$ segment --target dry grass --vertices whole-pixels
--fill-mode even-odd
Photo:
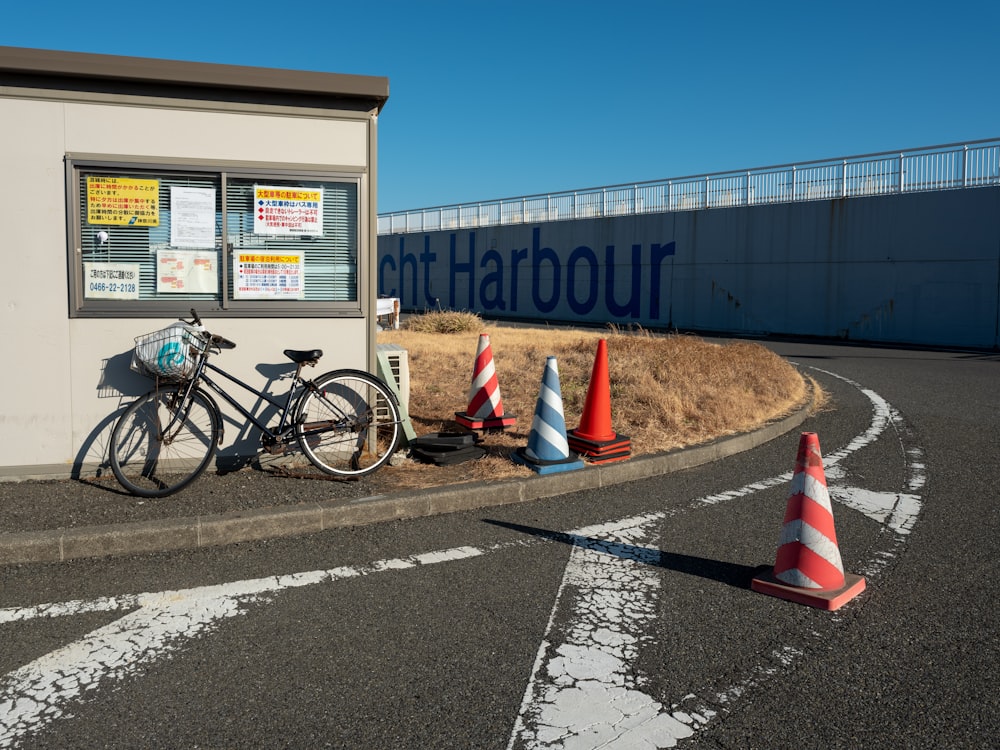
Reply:
[[[457,311],[438,311],[408,318],[403,325],[405,330],[413,332],[447,334],[477,331],[484,325],[482,320],[476,313]]]
[[[398,344],[408,351],[410,374],[410,415],[417,435],[455,430],[454,413],[466,410],[479,333],[488,333],[505,413],[517,416],[517,425],[502,434],[486,434],[483,444],[490,452],[482,460],[451,467],[411,464],[384,470],[398,487],[437,484],[447,474],[447,481],[531,475],[531,471],[508,460],[513,449],[526,445],[547,356],[556,356],[567,430],[577,427],[583,412],[599,339],[607,339],[613,429],[632,438],[632,456],[660,452],[710,441],[721,436],[751,430],[794,409],[808,394],[802,377],[790,364],[759,344],[744,341],[719,345],[693,336],[545,328],[514,327],[483,323],[475,314],[435,313],[409,320],[404,330],[379,332],[378,342]],[[441,315],[453,316],[445,322],[419,319]],[[461,333],[424,332],[455,329]]]

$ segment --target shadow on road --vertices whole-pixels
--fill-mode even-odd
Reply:
[[[593,550],[618,557],[624,560],[631,560],[673,571],[708,579],[738,588],[749,589],[752,578],[769,566],[754,567],[682,554],[617,542],[489,519],[482,519],[487,523],[540,538]]]

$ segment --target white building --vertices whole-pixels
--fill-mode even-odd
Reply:
[[[388,79],[382,78],[0,47],[0,219],[4,264],[0,279],[0,328],[6,354],[0,378],[0,479],[89,475],[105,461],[109,432],[124,407],[153,383],[128,369],[134,337],[161,328],[196,308],[208,327],[239,344],[216,361],[251,384],[284,392],[285,348],[325,350],[317,372],[346,366],[374,371],[377,118],[388,97]],[[257,436],[240,429],[228,419],[221,454],[231,458],[257,452]]]

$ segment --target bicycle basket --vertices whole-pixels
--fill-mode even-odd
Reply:
[[[138,337],[137,336],[130,369],[150,377],[172,380],[182,380],[189,377],[193,374],[198,358],[207,348],[207,342],[202,334],[203,329],[184,323],[176,323],[164,329]]]

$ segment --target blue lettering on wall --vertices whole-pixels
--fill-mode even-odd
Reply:
[[[675,242],[671,241],[664,246],[654,242],[651,249],[651,257],[650,264],[651,268],[650,279],[650,310],[649,315],[652,320],[660,320],[661,278],[660,268],[665,257],[674,256],[676,251]],[[672,320],[668,319],[668,326],[672,326]]]
[[[614,294],[616,271],[615,245],[606,246],[605,263],[605,287],[606,307],[613,317],[624,317],[639,318],[641,314],[640,305],[640,287],[642,275],[641,252],[642,248],[641,244],[633,244],[631,259],[631,284],[629,298],[625,304],[618,304]]]
[[[431,277],[430,266],[437,258],[437,254],[430,251],[430,235],[425,236],[424,250],[420,256],[420,260],[423,265],[424,281],[424,306],[437,306],[437,301],[436,295],[432,295],[431,284],[430,286]]]
[[[554,313],[607,321],[643,319],[653,324],[672,324],[672,308],[673,258],[676,252],[676,242],[641,244],[632,244],[629,253],[619,252],[614,244],[606,245],[602,260],[588,245],[580,245],[567,255],[543,244],[539,226],[532,230],[532,246],[501,251],[490,249],[477,258],[476,249],[478,240],[476,231],[449,233],[448,263],[438,262],[440,253],[432,249],[432,240],[443,240],[444,233],[424,234],[422,251],[418,255],[406,250],[406,237],[400,237],[397,252],[386,252],[378,261],[378,289],[380,294],[400,297],[403,307],[414,309],[436,307],[447,287],[447,307],[543,316]],[[521,280],[531,285],[531,300],[519,299],[519,284]],[[464,233],[468,235],[468,251],[464,254],[457,249]],[[648,314],[643,316],[642,301],[648,297]],[[477,279],[476,268],[482,269],[481,279]]]
[[[401,237],[399,243],[399,287],[401,295],[405,295],[405,284],[404,277],[407,266],[411,267],[413,276],[411,298],[416,303],[417,301],[417,278],[418,274],[417,267],[417,258],[412,254],[404,254],[404,239],[406,238]]]
[[[387,253],[380,260],[378,268],[378,284],[377,293],[381,296],[398,297],[395,287],[388,291],[385,290],[384,285],[386,281],[386,276],[385,269],[388,265],[392,271],[396,270],[397,266],[391,255]]]
[[[483,256],[479,266],[485,269],[488,264],[493,264],[493,270],[485,275],[479,289],[479,300],[484,310],[506,310],[506,305],[503,294],[504,284],[504,266],[502,256],[495,250],[489,250]],[[516,293],[516,279],[513,283],[513,287]]]
[[[532,255],[532,298],[537,312],[548,313],[554,310],[558,304],[560,296],[561,268],[558,256],[553,249],[540,247],[540,228],[533,228]],[[549,299],[543,299],[540,291],[543,267],[543,263],[548,263],[551,270],[551,293]]]
[[[572,310],[578,315],[588,315],[593,309],[598,297],[598,264],[596,255],[591,248],[584,246],[578,246],[571,254],[567,263],[567,300]],[[589,265],[588,286],[587,298],[581,302],[576,297],[577,288],[576,277],[578,264],[582,259]]]
[[[511,254],[511,290],[510,294],[511,304],[511,311],[518,311],[518,289],[519,267],[520,263],[527,258],[528,254],[527,248],[513,250]]]
[[[460,306],[456,302],[456,276],[460,273],[468,273],[468,302],[464,309],[469,310],[475,309],[474,293],[475,289],[475,248],[476,232],[469,232],[469,248],[468,263],[458,263],[456,257],[456,247],[457,237],[453,232],[450,236],[450,273],[449,296],[449,307],[454,308]]]

